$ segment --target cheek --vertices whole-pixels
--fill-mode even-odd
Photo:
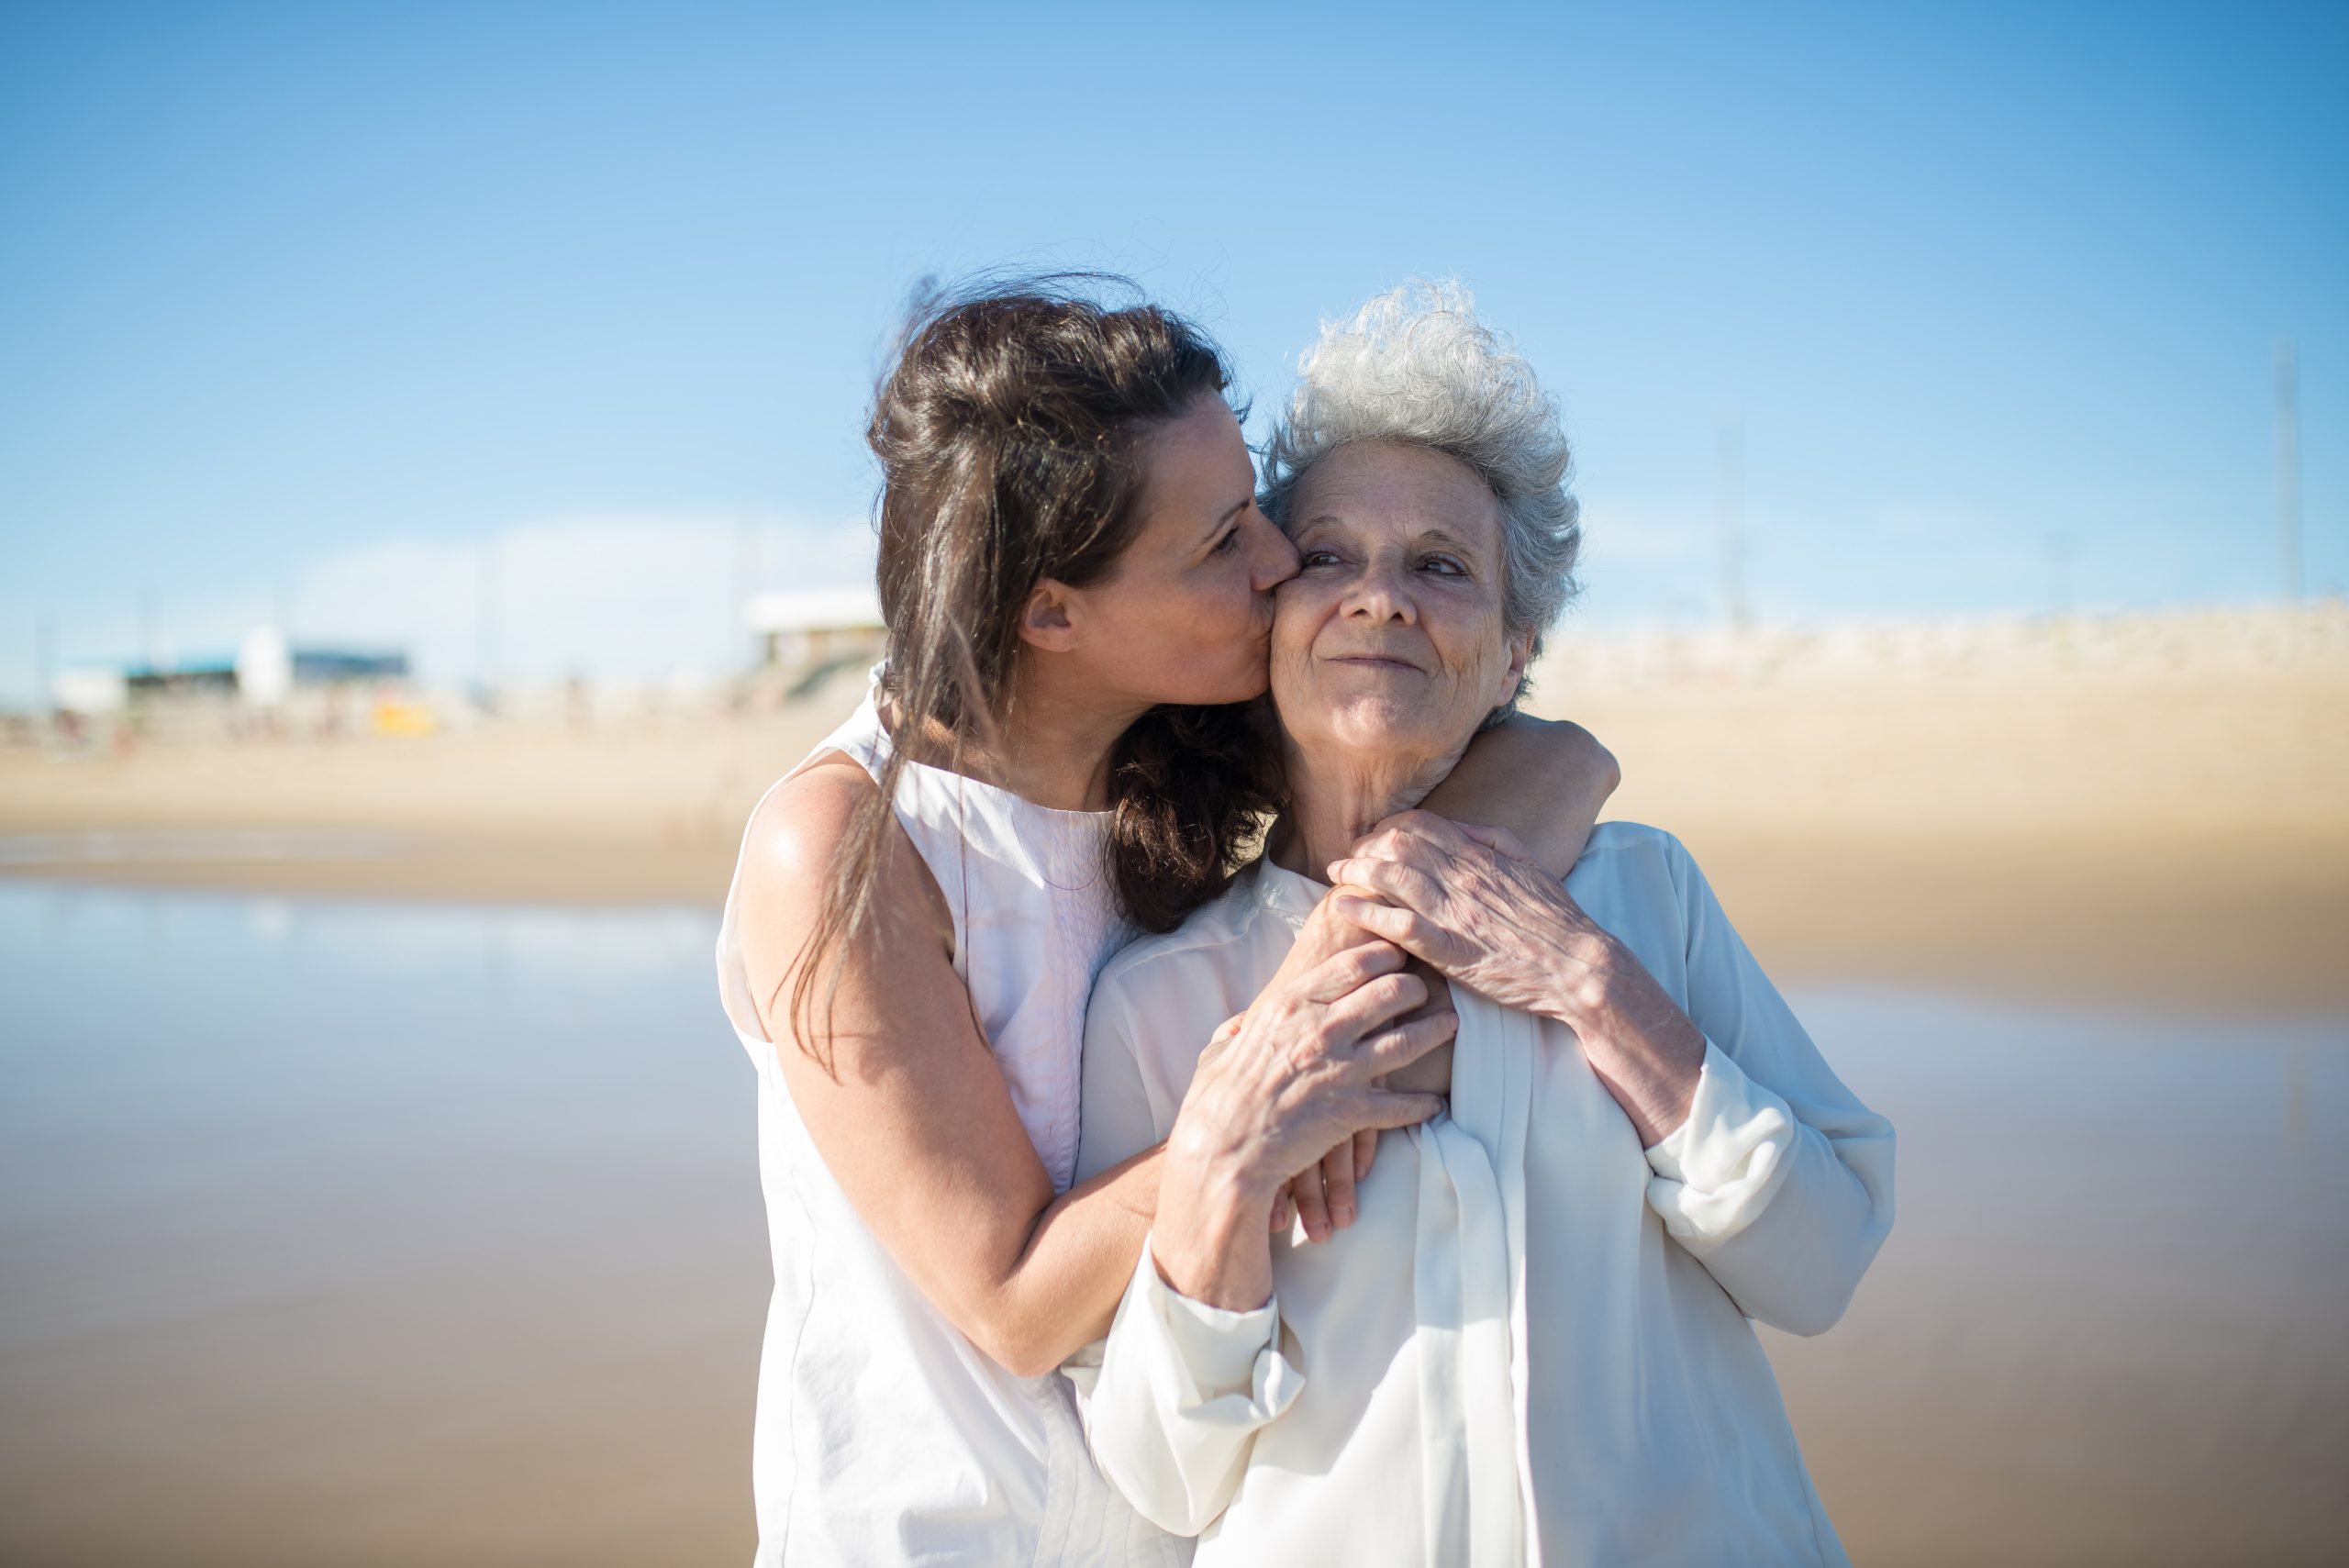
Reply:
[[[1440,653],[1451,673],[1464,683],[1480,684],[1496,679],[1508,662],[1508,651],[1497,606],[1464,605],[1448,607],[1432,628]]]
[[[1171,620],[1178,620],[1189,635],[1202,641],[1245,634],[1255,621],[1255,597],[1242,562],[1230,568],[1197,575],[1184,591],[1167,595],[1160,602],[1160,610]]]
[[[1219,574],[1196,584],[1188,593],[1168,594],[1154,607],[1157,620],[1170,644],[1186,647],[1195,660],[1213,661],[1222,656],[1236,663],[1252,662],[1261,670],[1264,644],[1258,600],[1243,571]]]
[[[1270,648],[1274,661],[1301,667],[1308,664],[1314,640],[1330,619],[1333,607],[1329,594],[1303,584],[1302,579],[1294,579],[1274,591],[1275,606]]]

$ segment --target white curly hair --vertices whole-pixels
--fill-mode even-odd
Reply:
[[[1349,443],[1382,441],[1431,449],[1463,462],[1490,488],[1501,506],[1503,541],[1502,601],[1504,626],[1511,635],[1532,634],[1534,650],[1578,588],[1573,574],[1581,539],[1578,502],[1566,490],[1572,458],[1554,401],[1540,385],[1529,362],[1478,318],[1469,291],[1453,280],[1405,283],[1365,302],[1349,321],[1323,323],[1319,341],[1299,357],[1299,384],[1264,450],[1262,511],[1286,530],[1296,485],[1316,462]]]

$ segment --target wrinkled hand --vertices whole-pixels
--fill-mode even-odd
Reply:
[[[1350,949],[1257,997],[1235,1032],[1199,1064],[1167,1140],[1151,1242],[1160,1274],[1178,1293],[1211,1306],[1246,1311],[1270,1298],[1271,1265],[1267,1224],[1276,1196],[1296,1174],[1363,1129],[1414,1125],[1442,1109],[1437,1096],[1388,1090],[1377,1081],[1450,1036],[1456,1020],[1449,1015],[1406,1024],[1398,1020],[1427,1000],[1426,984],[1403,972],[1408,955],[1379,940]]]
[[[1337,1229],[1350,1227],[1358,1213],[1356,1189],[1374,1165],[1380,1134],[1377,1129],[1364,1129],[1297,1173],[1275,1202],[1269,1224],[1275,1234],[1288,1231],[1293,1222],[1301,1222],[1309,1241],[1323,1242]],[[1330,958],[1379,939],[1334,912],[1327,896],[1308,919],[1267,991],[1304,973]],[[1379,1082],[1395,1091],[1443,1095],[1450,1089],[1452,1044],[1449,1035],[1416,1060],[1385,1075]],[[1428,1000],[1397,1021],[1407,1024],[1453,1014],[1448,982],[1415,958],[1405,973],[1415,973],[1429,989]],[[1229,1019],[1218,1031],[1219,1041],[1236,1030],[1245,1014]]]
[[[1586,1057],[1650,1147],[1685,1118],[1704,1053],[1704,1036],[1631,951],[1591,918],[1507,830],[1457,824],[1421,810],[1388,817],[1329,870],[1332,877],[1379,895],[1331,895],[1332,912],[1396,944],[1501,1006],[1556,1019],[1575,1029]]]
[[[1500,1005],[1567,1021],[1597,998],[1586,994],[1611,962],[1614,942],[1507,830],[1456,824],[1422,810],[1390,817],[1355,845],[1351,855],[1330,867],[1332,876],[1380,895],[1376,901],[1352,892],[1330,899],[1334,912],[1372,934],[1394,942],[1453,979]]]
[[[1403,971],[1408,957],[1386,941],[1353,945],[1296,977],[1268,986],[1227,1038],[1202,1057],[1169,1140],[1170,1154],[1220,1161],[1225,1170],[1261,1190],[1266,1203],[1291,1177],[1361,1129],[1411,1125],[1441,1108],[1432,1096],[1392,1091],[1378,1081],[1449,1037],[1457,1021],[1451,1014],[1405,1022],[1427,1000],[1427,985]]]

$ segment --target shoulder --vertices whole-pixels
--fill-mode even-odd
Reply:
[[[844,754],[834,752],[812,762],[775,785],[759,804],[749,824],[743,849],[744,870],[762,876],[789,879],[823,874],[847,836],[858,813],[877,795],[877,787],[866,770]]]
[[[1603,888],[1633,899],[1668,898],[1676,916],[1689,907],[1691,888],[1702,879],[1695,862],[1683,842],[1665,829],[1631,821],[1610,821],[1598,824],[1568,882],[1578,897]]]
[[[1171,975],[1184,974],[1249,937],[1255,919],[1275,917],[1260,905],[1252,895],[1252,873],[1243,873],[1223,894],[1192,912],[1174,931],[1141,937],[1123,948],[1104,966],[1094,991],[1095,999],[1155,984]]]
[[[813,762],[773,788],[753,813],[744,839],[736,888],[747,941],[755,946],[769,946],[768,938],[786,941],[795,952],[804,927],[811,921],[841,857],[858,853],[858,821],[876,806],[879,787],[860,763],[837,751]],[[881,907],[922,917],[922,930],[944,918],[951,946],[951,918],[934,878],[898,823],[885,820],[871,884]]]
[[[1624,857],[1647,860],[1662,863],[1692,863],[1684,844],[1671,832],[1642,823],[1610,819],[1593,828],[1583,859],[1586,861],[1596,858]]]

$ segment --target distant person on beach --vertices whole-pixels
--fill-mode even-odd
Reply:
[[[1579,536],[1563,432],[1529,366],[1480,325],[1464,293],[1397,289],[1323,334],[1267,458],[1265,509],[1300,552],[1301,569],[1277,590],[1264,748],[1219,757],[1230,785],[1170,801],[1184,837],[1218,844],[1252,840],[1260,799],[1278,806],[1264,856],[1228,886],[1189,884],[1185,921],[1119,953],[1095,989],[1085,1046],[1080,1182],[1160,1141],[1247,1125],[1223,1111],[1235,1062],[1282,1044],[1253,1026],[1202,1052],[1228,1013],[1263,1014],[1358,942],[1397,946],[1444,976],[1458,1017],[1448,1112],[1386,1136],[1353,1228],[1318,1248],[1277,1225],[1278,1163],[1222,1184],[1168,1184],[1109,1335],[1072,1363],[1101,1467],[1150,1519],[1198,1541],[1200,1563],[1820,1564],[1843,1562],[1749,1318],[1813,1335],[1839,1318],[1892,1223],[1894,1131],[1841,1084],[1732,929],[1688,852],[1666,832],[1624,822],[1600,826],[1564,884],[1507,833],[1414,811],[1521,695],[1526,666],[1568,595]]]
[[[1173,1128],[1176,1137],[1075,1181],[1084,1006],[1101,963],[1134,936],[1180,917],[1167,893],[1211,897],[1237,869],[1238,849],[1188,834],[1184,803],[1224,787],[1226,758],[1251,743],[1245,705],[1264,692],[1273,589],[1297,571],[1297,551],[1255,506],[1255,475],[1212,343],[1158,307],[1106,308],[1050,286],[933,301],[918,310],[874,404],[868,436],[883,469],[878,571],[887,651],[868,702],[764,796],[749,822],[717,950],[722,1003],[758,1073],[761,1162],[774,1270],[751,1455],[762,1563],[1163,1564],[1182,1549],[1127,1507],[1094,1467],[1060,1362],[1106,1332],[1163,1194],[1210,1195],[1275,1169],[1312,1235],[1344,1230],[1378,1130],[1434,1114],[1454,1018],[1385,941],[1338,951],[1276,986]],[[1573,865],[1617,776],[1612,759],[1577,727],[1518,721],[1479,735],[1429,806],[1520,834],[1555,875]]]

